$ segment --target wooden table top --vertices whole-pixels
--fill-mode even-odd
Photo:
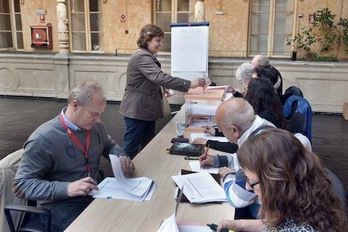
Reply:
[[[185,156],[171,155],[165,150],[171,146],[171,138],[177,136],[174,127],[175,121],[183,120],[184,116],[184,109],[182,109],[133,160],[136,167],[134,177],[145,176],[154,180],[156,184],[156,188],[150,201],[137,202],[133,201],[113,199],[95,199],[82,213],[66,230],[71,232],[86,231],[123,231],[127,232],[132,231],[157,231],[162,221],[174,213],[176,203],[175,198],[175,184],[171,177],[178,174],[182,168],[190,170],[189,161],[184,159]],[[197,223],[203,225],[209,223],[217,223],[223,219],[228,219],[232,220],[234,217],[234,208],[227,202],[220,204],[213,203],[201,204],[180,203],[177,218],[177,223]],[[212,148],[210,153],[213,152]]]

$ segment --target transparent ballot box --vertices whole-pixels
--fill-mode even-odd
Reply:
[[[213,126],[215,123],[215,112],[217,108],[223,100],[226,90],[226,86],[215,86],[213,87],[208,87],[205,91],[201,88],[194,89],[190,89],[185,95],[185,120],[187,127],[186,129],[192,131],[203,131],[206,126],[209,125]]]

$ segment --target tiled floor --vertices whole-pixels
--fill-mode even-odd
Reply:
[[[14,98],[0,97],[0,120],[1,124],[0,135],[0,158],[2,158],[11,152],[21,148],[23,144],[34,129],[39,125],[57,115],[62,108],[66,106],[66,101],[61,101],[44,99],[22,98]],[[312,122],[312,139],[313,151],[321,158],[323,165],[332,170],[342,181],[347,192],[348,190],[348,121],[345,121],[341,115],[314,114]],[[123,137],[123,119],[118,112],[119,104],[114,102],[108,104],[103,115],[103,120],[107,127],[110,135],[121,145]],[[157,123],[156,131],[158,132],[170,118],[170,117]],[[107,164],[102,162],[107,175],[111,173]],[[174,106],[176,111],[180,106]]]

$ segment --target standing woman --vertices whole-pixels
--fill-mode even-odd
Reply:
[[[308,151],[294,135],[284,130],[278,129],[266,129],[259,134],[251,137],[239,148],[237,155],[239,162],[246,176],[246,189],[253,191],[257,194],[262,203],[259,213],[260,220],[228,220],[220,222],[217,232],[224,228],[228,228],[237,231],[290,231],[313,232],[321,231],[330,232],[340,232],[347,231],[347,216],[340,200],[333,191],[332,187],[332,183],[321,165],[318,157],[313,153]]]
[[[187,92],[189,88],[204,87],[205,83],[204,78],[198,78],[191,81],[168,75],[161,70],[161,65],[155,56],[158,52],[162,44],[164,33],[159,27],[153,24],[147,24],[141,29],[137,43],[139,48],[131,57],[127,69],[127,82],[124,95],[120,107],[120,112],[124,117],[125,127],[123,148],[129,157],[134,158],[137,154],[147,143],[151,141],[155,134],[155,121],[163,116],[162,107],[162,96],[161,86],[165,89],[173,89],[178,91]]]

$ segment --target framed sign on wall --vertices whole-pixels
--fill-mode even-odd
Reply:
[[[31,26],[31,47],[34,48],[46,48],[51,49],[53,48],[52,35],[52,28],[51,24],[48,24],[44,26]]]

